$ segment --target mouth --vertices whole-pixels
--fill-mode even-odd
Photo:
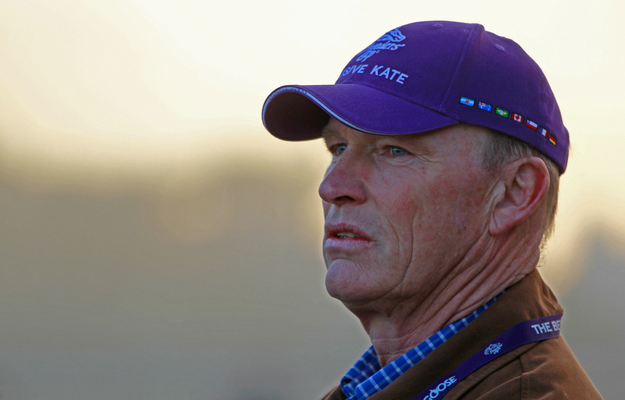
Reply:
[[[334,236],[339,239],[356,238],[360,238],[360,236],[356,234],[349,232],[339,232],[334,235]]]
[[[374,241],[365,231],[354,225],[346,223],[328,223],[326,226],[326,235],[323,244],[325,257],[331,259],[345,257],[350,257],[368,250],[375,245]]]
[[[327,238],[334,239],[349,240],[347,239],[367,240],[367,241],[371,239],[357,227],[346,224],[335,224],[331,225],[326,225],[326,234]]]

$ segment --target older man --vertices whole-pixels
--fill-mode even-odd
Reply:
[[[541,70],[516,43],[486,31],[481,25],[436,21],[408,24],[387,33],[349,61],[335,85],[280,87],[269,96],[263,109],[263,123],[274,136],[287,140],[304,140],[322,137],[333,159],[319,188],[325,215],[324,258],[327,266],[326,289],[360,319],[372,342],[372,347],[360,358],[326,399],[592,399],[601,398],[560,334],[561,307],[537,271],[542,241],[552,228],[557,200],[559,176],[567,167],[569,140],[555,98]]]

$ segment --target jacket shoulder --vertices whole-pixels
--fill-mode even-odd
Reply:
[[[592,400],[602,398],[592,382],[581,366],[564,339],[560,338],[542,342],[520,357],[523,371],[522,378],[522,387],[525,398],[536,399],[557,399],[564,398],[569,399]]]
[[[467,378],[460,389],[453,398],[482,400],[489,399],[524,399],[547,400],[567,399],[574,400],[588,400],[603,399],[578,362],[563,338],[557,338],[522,347],[516,352],[500,362],[492,365],[487,365]]]

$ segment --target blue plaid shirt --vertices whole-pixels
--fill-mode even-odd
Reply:
[[[379,363],[377,355],[372,345],[346,374],[342,379],[340,384],[343,392],[350,400],[364,400],[386,387],[406,371],[424,358],[436,348],[449,339],[475,319],[491,305],[495,302],[502,293],[460,320],[452,323],[430,337],[416,347],[383,368]]]

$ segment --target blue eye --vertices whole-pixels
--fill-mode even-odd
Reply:
[[[339,155],[343,153],[346,149],[346,147],[348,146],[340,144],[342,145],[336,145],[334,149],[334,153],[337,155]]]
[[[406,155],[406,151],[404,149],[397,147],[392,147],[391,150],[391,154],[394,156],[402,156]]]

